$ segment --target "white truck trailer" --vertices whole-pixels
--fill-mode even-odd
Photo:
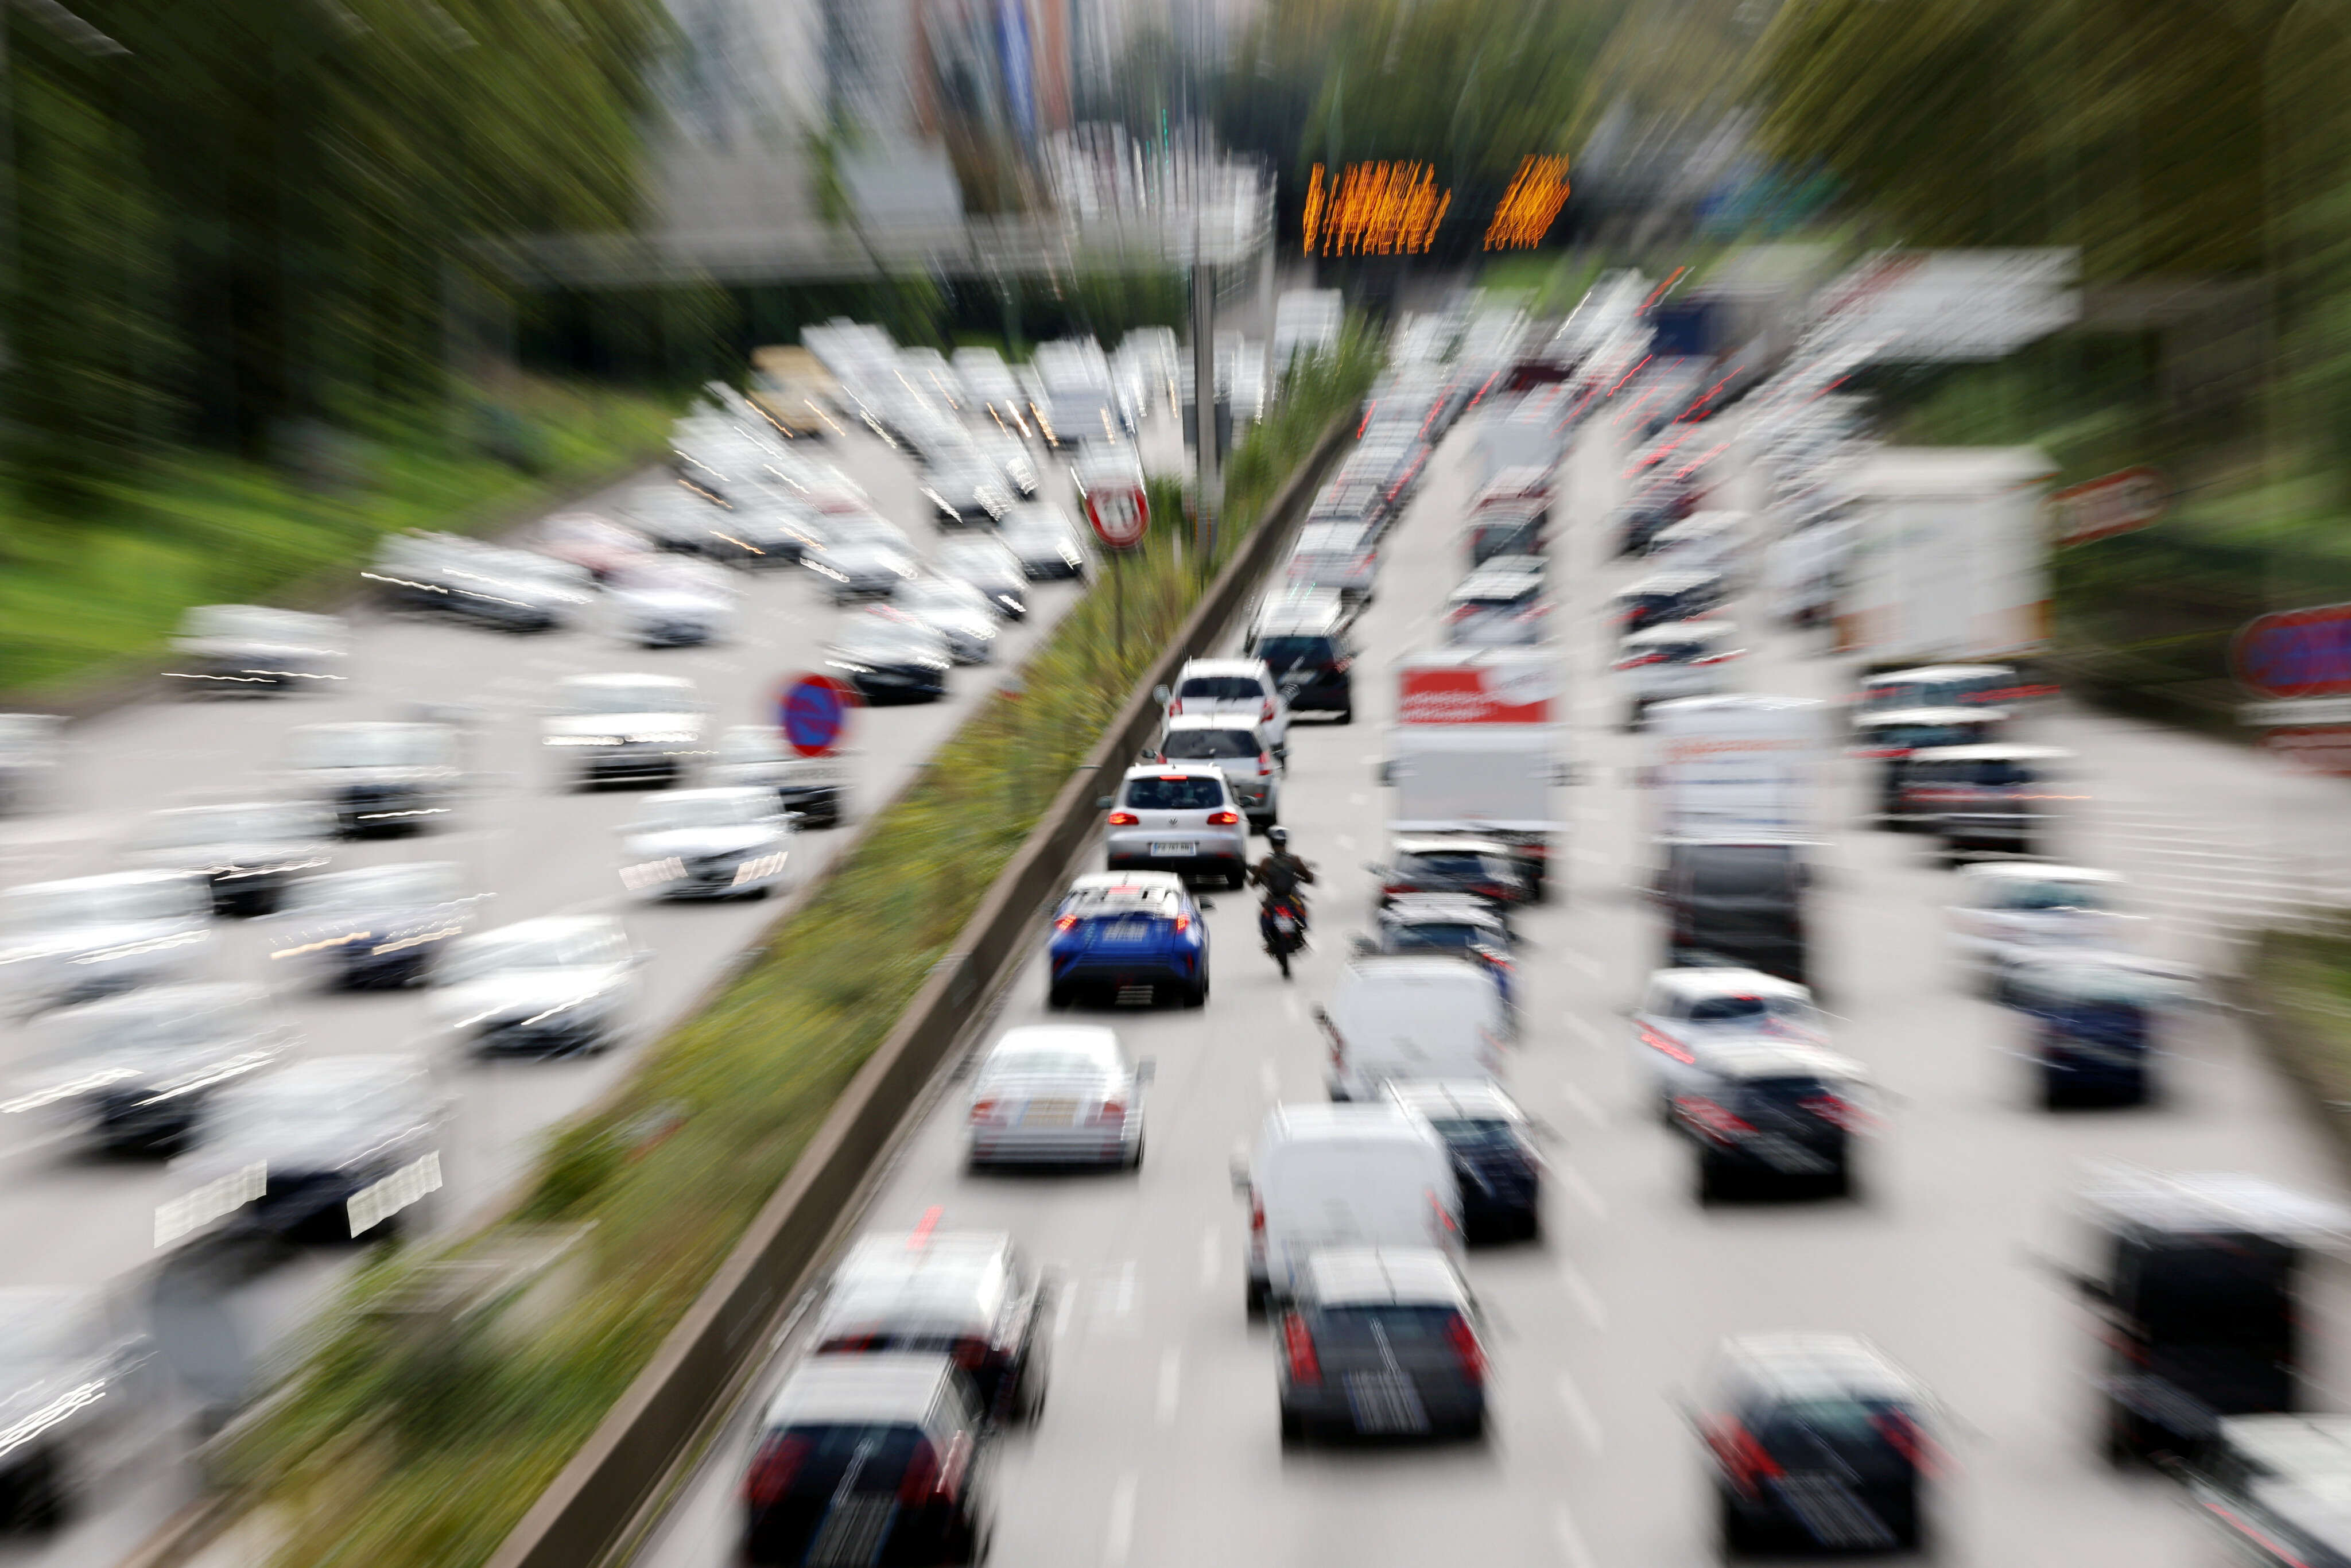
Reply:
[[[1879,448],[1856,466],[1849,480],[1855,522],[1835,618],[1839,648],[1878,668],[1934,663],[2008,661],[2037,652],[2046,643],[2049,612],[2044,500],[2053,464],[2032,448]]]
[[[1397,722],[1391,727],[1380,781],[1393,789],[1387,826],[1393,834],[1469,833],[1510,844],[1536,899],[1543,898],[1554,841],[1565,833],[1555,792],[1569,778],[1563,727],[1554,721],[1559,673],[1554,651],[1539,648],[1447,648],[1413,655],[1399,664]]]
[[[1678,699],[1656,704],[1646,712],[1653,759],[1650,777],[1656,800],[1655,832],[1662,839],[1729,841],[1806,836],[1815,830],[1820,774],[1829,741],[1826,705],[1817,700],[1762,695],[1728,695]]]

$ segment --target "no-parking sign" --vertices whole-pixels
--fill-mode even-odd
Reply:
[[[847,728],[849,710],[856,705],[856,694],[844,684],[822,674],[802,676],[784,688],[778,701],[778,725],[785,741],[802,758],[832,756]]]

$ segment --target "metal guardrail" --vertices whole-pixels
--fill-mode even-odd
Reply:
[[[1159,719],[1152,688],[1172,679],[1185,660],[1214,646],[1290,535],[1354,421],[1337,421],[1269,507],[1263,521],[1204,595],[1168,648],[1139,681],[1089,760],[1077,768],[893,1030],[852,1081],[788,1177],[644,1370],[491,1559],[491,1568],[581,1568],[608,1555],[695,1438],[824,1257],[826,1242],[967,1024],[968,1005],[1029,949],[1038,909],[1062,886],[1070,864],[1097,825],[1099,778],[1124,767]]]

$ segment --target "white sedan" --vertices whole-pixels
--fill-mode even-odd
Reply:
[[[970,1166],[1092,1164],[1119,1167],[1139,1166],[1144,1154],[1143,1094],[1152,1074],[1151,1062],[1129,1063],[1113,1031],[1104,1027],[1052,1025],[1017,1028],[1007,1032],[991,1048],[975,1075],[967,1113],[967,1152]]]
[[[1673,1098],[1713,1080],[1711,1056],[1723,1048],[1750,1045],[1760,1040],[1792,1045],[1825,1046],[1826,1031],[1807,988],[1756,970],[1735,967],[1670,967],[1653,972],[1642,1003],[1631,1016],[1637,1071],[1655,1089],[1660,1113],[1668,1115]]]
[[[2113,873],[2086,868],[2034,862],[2001,862],[1969,865],[1961,872],[1959,898],[1949,910],[1952,944],[1962,961],[1996,990],[2014,966],[2053,949],[2125,948],[2131,918],[2112,908],[2121,879]]]
[[[784,881],[793,829],[773,789],[746,785],[664,791],[650,798],[639,817],[618,830],[624,846],[621,879],[629,892],[646,897],[763,898]]]

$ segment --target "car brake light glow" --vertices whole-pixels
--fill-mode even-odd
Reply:
[[[998,1108],[998,1102],[991,1099],[985,1099],[974,1103],[969,1113],[969,1119],[974,1122],[978,1122],[992,1119]]]
[[[1466,1319],[1458,1313],[1448,1318],[1446,1327],[1447,1339],[1458,1359],[1465,1376],[1472,1383],[1482,1384],[1485,1379],[1487,1364],[1485,1354],[1472,1328]]]
[[[1313,1384],[1321,1381],[1318,1357],[1309,1331],[1302,1317],[1294,1312],[1284,1316],[1283,1335],[1290,1377],[1293,1383]]]
[[[1127,1106],[1122,1100],[1104,1100],[1098,1109],[1094,1118],[1097,1122],[1119,1122],[1123,1120],[1127,1113]]]
[[[1258,776],[1261,778],[1270,777],[1272,771],[1270,755],[1261,751],[1258,757]]]
[[[1062,915],[1056,918],[1054,924],[1056,930],[1064,932],[1073,929],[1079,923],[1079,918],[1074,915]]]
[[[778,1434],[769,1436],[760,1447],[746,1477],[744,1494],[747,1504],[760,1510],[773,1505],[783,1497],[797,1469],[810,1449],[807,1438]]]
[[[1754,1132],[1751,1125],[1716,1103],[1701,1096],[1682,1096],[1676,1099],[1676,1109],[1682,1118],[1712,1142],[1726,1146],[1735,1144],[1740,1136]]]
[[[1261,1233],[1265,1228],[1265,1213],[1262,1199],[1253,1194],[1251,1202],[1250,1228],[1253,1233]]]
[[[1710,1419],[1706,1425],[1706,1438],[1733,1487],[1747,1498],[1757,1496],[1762,1480],[1782,1477],[1784,1469],[1761,1446],[1760,1442],[1735,1418],[1726,1416]]]
[[[1275,716],[1275,705],[1271,698],[1266,698],[1261,705],[1261,718],[1270,721]]]
[[[1111,812],[1106,820],[1109,826],[1134,826],[1139,824],[1139,817],[1132,812],[1122,810],[1115,810]]]
[[[1188,930],[1191,923],[1191,917],[1186,915],[1179,915],[1172,918],[1173,930],[1177,934],[1181,934]]]
[[[1695,1065],[1694,1054],[1669,1037],[1645,1026],[1640,1030],[1641,1043],[1683,1063]]]
[[[1861,1131],[1868,1120],[1865,1113],[1851,1102],[1834,1093],[1823,1093],[1798,1100],[1799,1107],[1846,1132]]]
[[[1183,711],[1183,700],[1180,696],[1171,699],[1166,711],[1170,716],[1181,715]]]
[[[1228,810],[1211,813],[1206,820],[1209,825],[1235,825],[1240,821],[1238,813]]]

